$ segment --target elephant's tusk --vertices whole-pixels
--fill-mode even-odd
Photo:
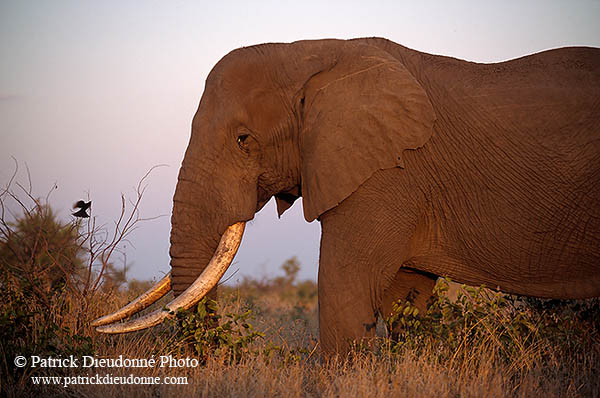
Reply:
[[[160,299],[162,297],[171,289],[171,277],[170,272],[168,274],[148,290],[130,303],[113,313],[94,320],[91,324],[91,326],[96,327],[116,322],[141,311]]]
[[[112,334],[132,332],[154,326],[160,323],[167,317],[171,311],[175,311],[179,308],[188,309],[202,299],[219,281],[230,265],[240,245],[245,226],[245,222],[239,222],[229,227],[225,231],[213,256],[206,268],[194,282],[179,296],[173,300],[163,308],[141,317],[124,323],[111,324],[100,326],[95,329],[99,332]],[[95,323],[105,318],[101,318]]]

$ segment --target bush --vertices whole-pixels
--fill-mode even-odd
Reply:
[[[449,286],[448,281],[442,279],[436,284],[433,297],[426,314],[420,315],[417,309],[408,302],[400,302],[394,305],[394,311],[386,321],[388,328],[393,331],[392,340],[386,342],[392,352],[397,353],[407,350],[422,351],[435,347],[439,358],[454,360],[458,358],[469,361],[479,357],[473,353],[489,352],[498,360],[521,367],[530,365],[532,357],[546,362],[557,355],[576,357],[586,350],[593,350],[600,341],[600,330],[598,326],[600,311],[597,299],[563,302],[561,306],[552,308],[557,302],[526,298],[491,291],[483,287],[475,288],[462,285],[455,301],[450,300],[447,295]]]
[[[189,310],[180,309],[175,313],[171,313],[175,316],[170,322],[176,332],[175,340],[185,349],[191,347],[195,355],[199,357],[200,363],[206,363],[209,357],[218,357],[228,363],[237,362],[245,355],[251,352],[251,345],[257,338],[265,336],[262,333],[255,331],[249,320],[251,313],[250,309],[241,314],[227,313],[222,316],[217,314],[217,302],[205,297],[196,306]]]
[[[72,328],[70,316],[70,311],[74,303],[73,290],[79,285],[84,262],[82,258],[83,252],[77,225],[73,223],[60,223],[49,207],[38,203],[34,208],[26,212],[12,224],[2,219],[0,243],[0,362],[9,383],[13,384],[18,379],[33,371],[33,368],[16,368],[13,364],[14,358],[19,355],[27,357],[34,354],[54,357],[90,354],[92,350],[91,339]]]

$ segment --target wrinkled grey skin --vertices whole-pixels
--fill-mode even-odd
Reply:
[[[327,40],[263,45],[235,50],[222,59],[211,72],[192,126],[191,138],[182,164],[174,200],[171,240],[173,288],[178,295],[196,278],[211,257],[226,226],[250,219],[274,195],[281,214],[301,195],[307,221],[318,219],[322,227],[319,272],[319,313],[322,350],[327,353],[346,351],[350,341],[374,335],[376,315],[389,313],[392,302],[416,291],[416,305],[423,307],[437,276],[447,276],[459,282],[497,287],[506,292],[543,297],[574,298],[600,296],[600,50],[589,48],[568,48],[553,50],[498,64],[478,64],[414,51],[383,39],[361,39],[350,41]]]

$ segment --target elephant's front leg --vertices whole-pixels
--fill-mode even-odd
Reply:
[[[424,314],[426,310],[426,304],[435,284],[436,276],[400,267],[402,260],[375,263],[364,256],[364,250],[370,243],[366,241],[360,246],[354,246],[355,239],[347,239],[326,233],[325,227],[322,240],[319,274],[319,311],[320,339],[323,352],[327,354],[347,352],[353,342],[369,342],[375,335],[377,315],[381,314],[385,318],[391,314],[393,305],[397,301],[409,300]],[[391,279],[388,275],[393,268],[397,270]]]
[[[405,212],[389,223],[390,212],[380,203],[361,199],[364,187],[340,205],[321,216],[322,231],[319,272],[319,305],[320,339],[323,353],[345,353],[352,343],[375,337],[377,316],[382,310],[389,311],[394,300],[405,298],[408,290],[414,287],[413,282],[418,282],[417,288],[427,294],[427,285],[423,289],[421,275],[414,274],[415,278],[409,278],[403,286],[395,279],[402,278],[401,265],[410,258],[410,239],[414,231],[415,219],[410,216],[411,212]],[[396,282],[396,288],[391,287]]]
[[[344,353],[348,351],[352,343],[375,337],[377,315],[373,288],[370,277],[359,270],[369,266],[357,259],[355,250],[347,245],[343,238],[330,235],[324,232],[321,243],[318,283],[319,317],[320,340],[323,353],[329,355],[336,353]]]

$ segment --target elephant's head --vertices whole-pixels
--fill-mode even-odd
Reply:
[[[193,120],[191,138],[182,165],[174,198],[171,239],[171,265],[170,286],[181,301],[169,306],[192,305],[214,286],[228,265],[222,265],[209,281],[201,273],[213,257],[221,239],[241,239],[242,226],[228,230],[229,226],[252,219],[270,198],[275,196],[280,216],[299,196],[303,197],[304,214],[307,221],[312,221],[342,201],[377,170],[403,166],[402,156],[403,150],[421,147],[431,137],[434,113],[424,90],[401,62],[387,52],[364,41],[323,40],[297,42],[289,44],[267,44],[235,50],[223,58],[209,74],[198,110]],[[128,310],[102,319],[96,325],[109,323],[129,315],[153,300],[158,294],[153,293],[130,305]],[[104,326],[103,331],[121,332],[126,324]],[[192,284],[201,283],[203,289],[183,292]],[[165,280],[157,291],[161,293],[169,289],[169,280]],[[221,247],[221,251],[230,252],[235,250]]]

